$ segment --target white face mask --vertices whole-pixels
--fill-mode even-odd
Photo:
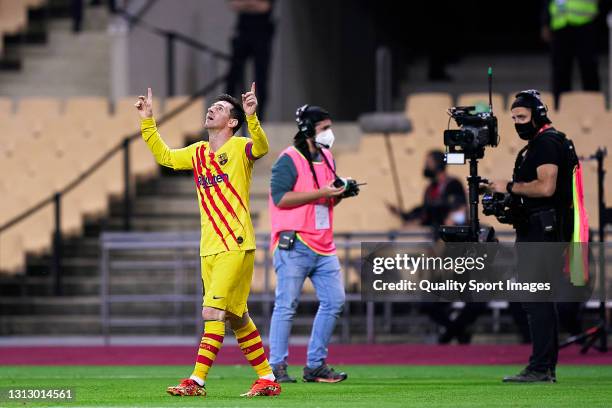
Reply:
[[[315,138],[315,142],[320,145],[321,145],[326,148],[330,149],[332,146],[334,142],[335,138],[333,133],[331,129],[329,128],[317,134]]]

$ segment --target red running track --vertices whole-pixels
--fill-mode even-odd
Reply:
[[[467,365],[526,364],[530,352],[530,345],[473,345],[463,346],[455,345],[445,346],[410,344],[404,345],[392,344],[379,344],[369,345],[350,344],[346,345],[330,345],[328,362],[335,364],[378,364],[401,365]],[[0,365],[192,365],[196,352],[196,347],[182,346],[89,346],[85,347],[63,346],[22,346],[0,347]],[[588,365],[612,365],[612,352],[602,353],[592,350],[585,355],[580,354],[578,346],[561,350],[559,360],[560,364]],[[224,345],[221,350],[215,364],[246,364],[237,345]],[[291,346],[289,363],[293,365],[303,365],[305,361],[306,346]]]

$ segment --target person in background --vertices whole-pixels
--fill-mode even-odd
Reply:
[[[541,37],[545,42],[550,44],[551,58],[552,84],[555,106],[558,110],[560,94],[572,90],[572,70],[574,59],[577,59],[581,74],[582,86],[585,91],[600,91],[600,82],[598,68],[598,29],[597,18],[601,8],[609,8],[602,1],[594,0],[542,0],[542,24]]]
[[[237,13],[237,22],[234,36],[231,43],[232,52],[227,83],[227,93],[233,95],[235,91],[244,88],[244,72],[247,61],[252,58],[254,63],[255,81],[258,85],[259,111],[259,116],[262,121],[265,117],[265,110],[268,98],[268,82],[272,40],[274,35],[275,27],[272,16],[274,0],[228,0],[231,9]]]

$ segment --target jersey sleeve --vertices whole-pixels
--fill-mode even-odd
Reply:
[[[253,161],[262,157],[268,153],[269,147],[267,136],[261,126],[256,114],[247,116],[248,131],[251,136],[251,140],[245,145],[245,153],[248,158]]]
[[[179,149],[172,149],[168,147],[161,137],[157,129],[155,120],[152,118],[146,118],[141,120],[141,132],[144,140],[153,154],[157,162],[161,165],[177,170],[187,170],[192,168],[192,157],[195,144]]]
[[[284,195],[288,192],[293,190],[297,179],[297,170],[291,158],[284,153],[274,164],[271,171],[270,190],[272,199],[275,205],[278,205]]]

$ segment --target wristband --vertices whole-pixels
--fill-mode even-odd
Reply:
[[[514,183],[515,182],[511,181],[507,183],[506,190],[509,194],[513,194],[512,189],[514,185]]]

